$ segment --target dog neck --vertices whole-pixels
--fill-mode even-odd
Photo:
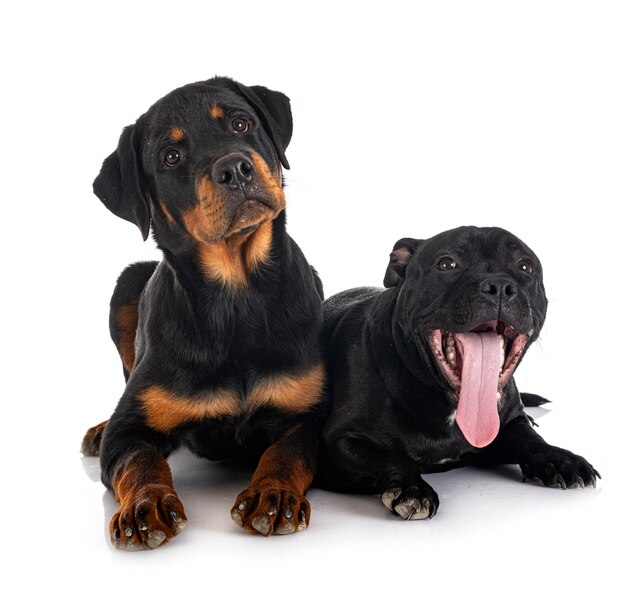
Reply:
[[[163,247],[164,257],[175,273],[180,284],[191,292],[203,291],[216,292],[223,291],[233,295],[257,287],[271,279],[276,282],[275,276],[280,265],[284,250],[282,246],[285,242],[286,235],[285,224],[285,215],[282,211],[276,219],[263,222],[251,233],[235,235],[213,242],[188,241],[183,250],[174,251]]]

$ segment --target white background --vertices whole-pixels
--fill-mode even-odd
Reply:
[[[623,3],[597,1],[387,2],[109,2],[16,2],[3,8],[0,40],[2,83],[1,193],[2,197],[2,437],[3,578],[18,589],[59,584],[70,590],[157,588],[227,590],[452,588],[481,589],[609,589],[623,562],[623,452],[624,216],[626,136],[626,16]],[[597,489],[557,491],[522,482],[513,467],[491,472],[466,469],[428,477],[442,499],[439,513],[432,521],[406,523],[390,516],[375,497],[311,492],[312,524],[306,533],[270,539],[245,535],[232,524],[227,511],[248,476],[179,454],[172,461],[177,487],[190,519],[187,530],[170,544],[153,552],[126,554],[111,549],[104,530],[115,504],[98,480],[97,460],[82,460],[78,450],[85,429],[109,416],[123,389],[121,367],[107,330],[108,302],[117,273],[130,262],[159,256],[151,240],[143,244],[136,227],[111,215],[90,192],[102,160],[115,148],[120,131],[170,89],[217,74],[280,90],[291,97],[295,124],[287,175],[288,229],[321,274],[328,295],[356,285],[381,285],[390,247],[401,236],[426,237],[460,224],[499,225],[519,235],[542,258],[550,304],[545,331],[517,373],[519,386],[552,399],[539,431],[548,441],[585,455],[604,476]]]

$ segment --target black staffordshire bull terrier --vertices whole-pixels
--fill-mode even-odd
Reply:
[[[328,489],[365,493],[380,492],[385,506],[404,519],[432,518],[439,505],[437,494],[422,477],[422,473],[441,471],[471,463],[519,463],[525,480],[537,477],[547,486],[564,488],[594,485],[599,474],[583,457],[550,445],[534,431],[512,376],[531,343],[537,339],[545,318],[547,304],[539,259],[520,239],[500,228],[460,227],[426,240],[404,239],[395,244],[383,284],[389,289],[359,288],[337,294],[325,301],[323,337],[327,353],[332,409],[323,433],[317,484]]]

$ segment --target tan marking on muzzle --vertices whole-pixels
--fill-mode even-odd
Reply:
[[[222,188],[216,188],[214,183],[207,177],[203,177],[196,185],[196,194],[198,201],[196,205],[182,214],[183,224],[191,236],[199,242],[212,242],[221,238],[227,229],[228,223],[225,217],[224,203],[228,197]]]
[[[265,161],[257,153],[251,153],[251,159],[255,167],[255,173],[258,177],[260,182],[265,186],[276,201],[276,210],[280,211],[286,207],[286,200],[282,186],[280,174],[278,171],[272,172]]]
[[[248,210],[248,215],[242,214],[240,218],[227,219],[225,205],[231,197],[227,189],[216,185],[208,176],[202,177],[196,184],[197,205],[182,214],[183,223],[189,234],[197,241],[199,262],[205,274],[209,279],[220,282],[224,286],[240,288],[248,285],[250,273],[269,261],[272,247],[272,222],[285,207],[286,202],[279,174],[271,172],[266,162],[257,153],[252,153],[251,158],[255,167],[255,183],[262,187],[272,207],[259,204],[258,211],[254,208]],[[240,231],[252,226],[258,226],[251,232],[239,235]]]

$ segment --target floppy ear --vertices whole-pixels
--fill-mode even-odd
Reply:
[[[141,168],[137,157],[135,124],[124,128],[120,137],[117,149],[104,161],[100,172],[93,184],[93,190],[96,195],[112,213],[137,225],[145,242],[149,234],[151,217],[148,197],[143,188]]]
[[[293,122],[289,98],[281,92],[271,90],[263,86],[256,86],[248,87],[239,83],[235,82],[235,86],[254,109],[273,143],[280,161],[285,169],[290,169],[289,164],[285,155],[285,151],[291,139],[293,128]]]
[[[390,260],[384,278],[383,285],[387,288],[397,286],[404,281],[406,268],[411,258],[422,240],[409,238],[403,238],[396,242],[390,255]]]

